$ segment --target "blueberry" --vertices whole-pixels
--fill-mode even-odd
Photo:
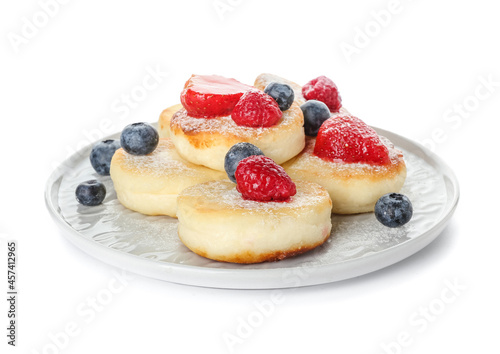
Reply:
[[[285,111],[289,109],[292,104],[294,100],[294,92],[290,85],[285,84],[281,84],[276,82],[272,82],[266,86],[264,92],[274,98],[278,105],[281,111]]]
[[[116,150],[120,148],[120,142],[116,140],[106,140],[96,144],[93,148],[90,155],[90,161],[92,166],[99,175],[110,175],[110,168],[111,160]]]
[[[224,165],[225,170],[229,178],[232,182],[236,183],[235,174],[238,164],[243,159],[253,155],[264,155],[262,151],[256,146],[250,143],[245,142],[241,142],[232,146],[226,154],[225,156]]]
[[[314,100],[308,100],[307,102],[300,106],[302,110],[304,117],[304,124],[305,134],[309,136],[313,137],[317,136],[319,130],[324,121],[328,119],[331,115],[328,106],[324,103],[320,101]]]
[[[98,205],[102,203],[106,195],[106,189],[104,185],[96,180],[90,180],[79,184],[75,191],[77,201],[81,204],[87,206],[94,206]]]
[[[126,152],[133,155],[147,155],[153,152],[156,148],[159,142],[159,135],[156,129],[147,123],[134,123],[126,126],[122,132],[120,139],[121,145]]]
[[[413,212],[413,208],[409,199],[404,195],[396,193],[389,193],[380,197],[375,206],[375,215],[378,221],[384,225],[392,228],[401,226],[407,223],[412,218]]]

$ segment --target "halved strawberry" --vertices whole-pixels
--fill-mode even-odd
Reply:
[[[377,165],[382,165],[390,163],[389,151],[376,132],[357,117],[351,116],[338,116],[327,119],[322,125],[317,136],[314,150],[314,154],[318,157],[333,161],[342,161],[348,163],[365,163]]]
[[[187,111],[190,116],[200,118],[210,118],[229,115],[240,98],[245,92],[253,88],[236,80],[216,75],[192,75],[185,85],[181,95],[181,103]]]

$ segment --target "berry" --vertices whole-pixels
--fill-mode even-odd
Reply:
[[[329,108],[331,112],[338,112],[342,105],[341,102],[341,98],[338,92],[338,88],[332,80],[324,76],[320,76],[312,80],[303,86],[302,91],[304,97],[308,100],[314,99],[325,103]]]
[[[374,210],[377,220],[385,226],[393,228],[401,226],[409,222],[413,214],[413,208],[409,198],[404,195],[396,193],[390,193],[384,195],[378,199]]]
[[[293,90],[290,85],[285,84],[281,84],[276,82],[272,82],[266,86],[264,92],[269,95],[277,102],[279,107],[281,111],[285,111],[290,108],[294,100],[295,95]]]
[[[296,186],[284,169],[269,158],[264,156],[250,156],[240,161],[236,170],[235,176],[237,183],[237,189],[242,195],[243,199],[259,201],[273,201],[277,202],[286,201],[292,196],[296,194]]]
[[[120,140],[122,148],[128,153],[134,155],[147,155],[153,152],[156,148],[159,142],[159,135],[156,129],[152,126],[146,123],[134,123],[125,127],[121,134]]]
[[[314,137],[317,135],[320,128],[324,121],[331,117],[330,111],[327,105],[320,101],[314,100],[310,100],[300,106],[302,110],[304,117],[304,126],[305,134],[309,136]]]
[[[241,142],[232,146],[226,154],[225,156],[224,165],[225,170],[229,178],[232,182],[236,183],[235,174],[238,165],[240,161],[250,156],[257,155],[264,155],[262,151],[256,146],[250,143],[246,142]]]
[[[231,116],[237,125],[251,127],[269,127],[278,123],[282,116],[282,113],[277,103],[273,98],[262,91],[256,89],[247,92],[243,95],[234,108]]]
[[[190,116],[198,118],[211,118],[221,116],[225,116],[230,114],[242,95],[253,87],[241,83],[235,79],[231,79],[216,75],[192,75],[190,79],[187,81],[181,94],[181,103]]]
[[[76,198],[79,203],[86,206],[94,206],[98,205],[102,203],[106,195],[106,189],[104,185],[96,180],[89,180],[78,185],[75,192]]]
[[[106,176],[110,174],[110,166],[112,158],[116,150],[120,148],[120,142],[116,140],[106,140],[95,144],[90,154],[90,161],[92,166],[96,172],[100,175]]]
[[[354,116],[339,116],[327,119],[320,128],[317,136],[314,150],[314,154],[318,157],[333,161],[338,160],[348,163],[366,163],[376,165],[390,164],[389,151],[376,132],[362,121]]]

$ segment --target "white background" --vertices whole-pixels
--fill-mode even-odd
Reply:
[[[498,231],[493,226],[497,205],[498,123],[500,108],[500,58],[498,10],[490,0],[460,1],[268,1],[263,0],[133,1],[60,1],[30,1],[5,2],[1,4],[0,78],[1,216],[2,252],[0,268],[0,289],[6,288],[5,239],[19,240],[19,321],[17,353],[229,353],[231,348],[235,353],[403,353],[498,352],[499,284]],[[269,316],[240,342],[230,348],[224,340],[224,333],[236,334],[241,324],[258,311],[257,303],[269,303],[273,291],[244,291],[197,288],[133,276],[98,313],[78,314],[90,299],[114,284],[116,270],[78,250],[59,233],[46,210],[43,199],[44,183],[55,166],[78,147],[135,121],[155,121],[162,109],[178,102],[182,85],[192,73],[225,75],[250,84],[261,71],[274,73],[302,84],[321,74],[332,78],[339,87],[345,107],[368,123],[426,143],[456,171],[461,187],[461,199],[453,221],[435,242],[411,258],[378,272],[334,284],[280,291],[280,302]],[[140,86],[150,70],[160,70],[159,82],[127,110],[121,100]],[[6,301],[0,301],[0,329],[7,326]],[[4,330],[0,330],[0,352],[10,352]],[[431,307],[432,320],[422,321],[418,311]],[[460,285],[450,301],[449,281]],[[68,327],[75,335],[68,339],[61,333]],[[229,6],[219,14],[213,4]],[[356,51],[348,55],[341,49],[349,46]],[[400,338],[405,347],[391,344]],[[419,326],[411,322],[420,317]]]

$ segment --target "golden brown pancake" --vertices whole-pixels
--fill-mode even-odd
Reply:
[[[180,156],[193,163],[205,166],[220,171],[224,171],[224,158],[229,149],[238,142],[249,142],[260,148],[266,156],[270,157],[277,163],[283,163],[296,155],[304,148],[305,138],[303,127],[303,112],[295,102],[288,110],[284,112],[279,122],[275,126],[258,128],[239,126],[228,116],[213,118],[196,118],[189,116],[186,110],[182,108],[172,116],[168,134],[172,140]]]
[[[317,183],[324,187],[329,193],[332,200],[334,213],[345,214],[372,212],[376,201],[383,195],[387,193],[398,192],[403,185],[406,177],[406,167],[401,150],[397,150],[388,139],[381,137],[384,144],[388,147],[391,163],[384,166],[355,163],[332,162],[313,155],[315,138],[308,138],[304,149],[300,154],[283,165],[285,170],[293,180],[305,180]]]
[[[236,185],[229,181],[212,181],[187,188],[181,192],[178,199],[178,214],[179,222],[178,233],[181,240],[192,251],[204,257],[219,261],[238,263],[254,263],[279,260],[306,252],[320,245],[329,238],[331,230],[331,202],[327,191],[317,184],[304,181],[296,181],[297,193],[286,202],[264,202],[244,200],[236,189]]]
[[[184,107],[180,104],[176,104],[176,105],[171,106],[162,111],[162,112],[159,118],[158,125],[158,130],[160,138],[168,138],[169,136],[169,131],[170,121],[173,115],[178,111]]]
[[[122,149],[117,150],[112,159],[110,172],[118,198],[122,205],[132,210],[149,215],[165,215],[176,217],[177,203],[177,196],[183,189],[196,184],[214,180],[227,178],[226,174],[219,171],[212,170],[202,166],[195,165],[182,159],[177,153],[172,142],[166,138],[162,138],[154,152],[145,156],[137,156],[129,154]]]

